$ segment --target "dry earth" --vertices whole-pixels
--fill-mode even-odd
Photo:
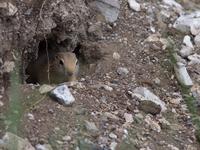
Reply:
[[[54,150],[69,149],[84,150],[95,149],[109,150],[116,142],[118,150],[131,150],[135,149],[146,150],[183,150],[198,150],[200,146],[197,142],[194,134],[195,130],[188,110],[184,109],[186,105],[181,96],[180,87],[174,75],[173,66],[168,49],[163,49],[161,42],[147,42],[146,39],[153,34],[150,27],[147,9],[143,9],[139,12],[135,12],[129,8],[126,0],[121,3],[120,13],[117,21],[113,24],[101,22],[103,18],[94,18],[93,23],[99,21],[101,25],[101,31],[97,32],[97,35],[103,35],[100,40],[96,40],[95,44],[105,51],[100,60],[82,66],[78,82],[70,86],[70,90],[76,101],[72,106],[65,107],[54,101],[46,95],[42,95],[38,93],[39,86],[24,84],[18,87],[23,94],[23,107],[26,108],[23,113],[17,133],[22,137],[27,138],[33,146],[39,144],[50,144]],[[156,115],[147,114],[138,108],[138,99],[131,97],[130,93],[137,87],[146,87],[166,103],[167,111]],[[160,26],[159,22],[153,22],[156,30],[174,37],[177,43],[181,43],[181,39],[182,35],[170,29],[163,30]],[[1,100],[4,104],[0,111],[2,113],[9,109],[6,94]],[[85,128],[86,120],[95,123],[98,131]],[[156,2],[152,1],[140,1],[141,4],[145,3],[147,7],[158,7]],[[132,115],[134,121],[127,124],[124,117],[125,112]],[[119,75],[117,71],[119,67],[127,68],[128,73],[124,75]],[[181,97],[181,102],[177,104],[170,103],[172,99],[176,99],[177,97]],[[153,127],[146,122],[149,118],[152,121]],[[4,87],[9,90],[8,86],[6,81],[4,81]],[[1,134],[5,131],[2,126]],[[6,80],[6,75],[4,75],[4,80]]]

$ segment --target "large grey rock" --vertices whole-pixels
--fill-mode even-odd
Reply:
[[[12,133],[8,132],[4,135],[4,136],[0,143],[0,149],[11,150],[35,150],[35,148],[31,145],[27,139],[24,139]]]
[[[54,98],[60,103],[67,106],[67,105],[71,105],[75,100],[75,99],[71,93],[67,85],[61,85],[57,87],[51,91],[51,96]]]
[[[197,35],[199,33],[200,29],[200,11],[195,11],[197,12],[193,12],[189,14],[183,15],[180,16],[175,22],[173,26],[175,28],[180,31],[187,33],[191,32],[193,35]]]
[[[106,21],[111,22],[115,22],[117,19],[119,14],[120,8],[120,4],[118,0],[96,0],[95,2],[96,6],[100,12],[101,12],[103,16],[105,16]]]
[[[190,77],[184,64],[183,64],[179,62],[174,66],[175,73],[177,78],[180,83],[186,86],[192,86],[193,84],[193,83]]]
[[[192,43],[191,38],[189,35],[186,35],[183,40],[183,45],[184,43],[187,47],[194,48]]]
[[[182,13],[183,11],[183,7],[178,3],[174,0],[163,0],[163,3],[171,7],[172,7],[177,11],[175,12]]]
[[[164,102],[160,100],[160,98],[158,97],[146,88],[144,87],[139,87],[135,89],[134,89],[133,93],[134,92],[132,96],[136,96],[139,100],[140,101],[139,108],[143,110],[144,112],[154,114],[158,114],[158,113],[166,111],[167,108],[166,107]]]

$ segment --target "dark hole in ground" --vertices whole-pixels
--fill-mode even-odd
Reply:
[[[49,70],[50,72],[52,68],[52,62],[54,62],[56,57],[59,52],[69,52],[69,51],[68,45],[69,47],[70,41],[66,40],[59,43],[57,43],[55,38],[54,37],[50,37],[39,42],[37,58],[36,59],[32,58],[25,71],[27,76],[26,83],[30,83],[34,84],[41,83],[41,82],[38,78],[38,73],[43,72],[43,77],[48,76],[48,77],[45,78],[44,83],[46,82],[47,78],[49,79],[47,66],[49,60]],[[70,52],[74,53],[78,61],[78,64],[77,62],[73,62],[73,59],[69,58],[70,62],[70,68],[72,67],[73,68],[74,63],[79,66],[79,72],[77,76],[81,77],[87,74],[84,72],[88,72],[88,67],[90,63],[93,63],[100,59],[101,55],[100,55],[97,50],[95,53],[96,48],[93,46],[91,48],[84,44],[78,43],[74,50]],[[64,59],[59,59],[58,63],[56,68],[64,65],[63,60]],[[58,72],[61,73],[62,69],[57,69]],[[30,53],[30,58],[33,57]],[[65,78],[62,76],[60,76],[60,78]]]

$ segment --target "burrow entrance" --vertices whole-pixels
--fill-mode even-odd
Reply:
[[[26,83],[30,83],[34,84],[41,83],[47,83],[46,78],[50,79],[50,83],[58,83],[67,81],[69,74],[75,73],[76,78],[77,80],[87,75],[91,75],[91,72],[92,74],[94,70],[90,70],[92,63],[92,65],[97,64],[100,59],[103,58],[104,55],[100,47],[97,43],[89,42],[77,42],[76,46],[72,49],[70,46],[71,42],[70,40],[65,40],[59,43],[57,42],[55,37],[49,37],[51,38],[41,40],[38,45],[38,49],[36,58],[33,58],[33,54],[29,54],[29,58],[31,58],[31,59],[27,66],[25,71],[26,75]],[[66,57],[59,58],[58,59],[58,54],[60,54],[61,53],[69,53],[70,55],[66,55]],[[54,82],[53,77],[51,76],[56,76],[56,78],[60,78],[58,82]],[[65,62],[68,67],[67,68],[67,69],[63,67]],[[39,75],[41,79],[37,79]],[[40,81],[42,80],[43,77],[45,81]],[[77,57],[73,59],[72,57]],[[65,59],[66,58],[66,60],[62,60]],[[77,58],[77,63],[76,61]]]

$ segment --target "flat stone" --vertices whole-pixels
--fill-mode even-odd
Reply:
[[[99,130],[96,126],[94,122],[85,121],[85,126],[87,130],[94,133],[94,132],[98,132]]]
[[[61,85],[57,87],[51,91],[50,95],[60,103],[67,106],[72,104],[75,100],[75,99],[71,93],[67,85]]]
[[[160,100],[161,99],[146,88],[144,87],[139,87],[135,89],[134,89],[133,93],[134,92],[132,96],[136,96],[139,100],[140,103],[139,106],[140,109],[147,113],[155,114],[159,114],[158,113],[166,111],[167,109],[164,102]]]
[[[49,92],[55,88],[56,87],[49,85],[45,84],[41,86],[40,85],[39,92],[42,94],[44,94]]]
[[[200,29],[200,11],[196,11],[194,12],[189,13],[191,14],[182,15],[178,18],[177,19],[173,25],[173,27],[182,32],[186,33],[190,33],[190,31],[193,35],[197,35],[199,33]],[[195,32],[194,30],[195,27]]]
[[[186,86],[192,86],[193,84],[193,83],[190,77],[184,64],[178,62],[174,67],[175,73],[177,78],[180,83]]]
[[[111,133],[110,132],[109,137],[113,139],[117,139],[117,135],[113,134],[115,133]]]
[[[115,22],[117,19],[119,14],[120,4],[118,0],[96,0],[95,2],[96,6],[102,14],[105,17],[106,21],[111,22]]]

